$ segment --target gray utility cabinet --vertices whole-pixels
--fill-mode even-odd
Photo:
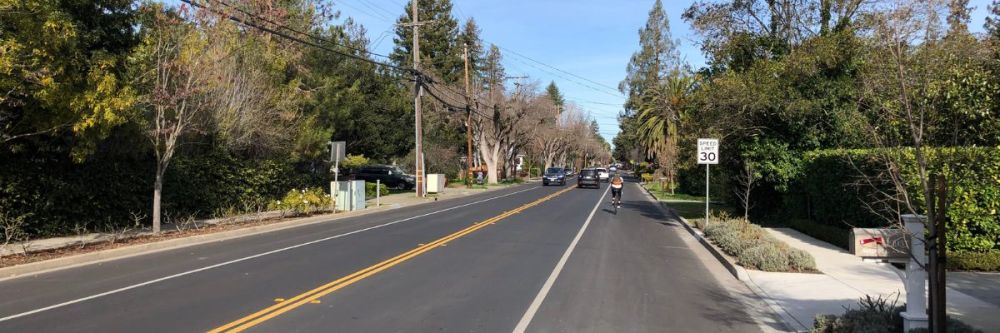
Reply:
[[[355,180],[349,181],[331,182],[331,187],[336,194],[336,209],[339,211],[350,211],[366,209],[365,184],[364,180]]]

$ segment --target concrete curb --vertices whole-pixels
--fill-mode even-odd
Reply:
[[[762,300],[772,313],[773,316],[785,326],[785,330],[773,330],[781,332],[808,332],[801,324],[796,321],[782,308],[776,303],[758,286],[753,282],[745,268],[737,264],[724,254],[704,237],[700,230],[693,228],[687,220],[663,202],[658,200],[654,194],[643,186],[640,186],[646,193],[658,203],[660,207],[679,219],[686,230],[693,236],[738,280],[742,282],[753,293]]]
[[[372,213],[410,206],[409,204],[398,206],[388,206],[361,211],[362,213],[349,213],[327,214],[300,218],[263,225],[165,240],[126,246],[119,248],[104,250],[57,258],[8,267],[0,268],[0,282],[28,275],[34,275],[132,257],[215,242],[223,241],[277,231],[320,223],[331,222]]]
[[[251,236],[293,228],[329,222],[333,222],[348,218],[379,212],[468,197],[466,195],[438,200],[431,200],[420,202],[398,204],[390,204],[358,211],[319,215],[299,218],[263,225],[236,229],[212,233],[158,241],[142,244],[131,245],[113,249],[103,250],[7,267],[0,268],[0,282],[29,275],[34,275],[132,257],[193,246]],[[498,189],[505,189],[513,186],[509,186]]]
[[[684,228],[693,236],[737,279],[744,282],[749,281],[749,275],[745,269],[734,262],[707,240],[700,231],[694,229],[686,219],[678,214],[663,202],[658,200],[654,194],[643,186],[640,186],[646,193],[655,199],[660,206],[682,221]]]

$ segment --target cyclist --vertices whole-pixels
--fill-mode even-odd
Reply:
[[[610,182],[612,197],[612,203],[620,208],[622,189],[623,191],[623,180],[620,175],[616,174]]]

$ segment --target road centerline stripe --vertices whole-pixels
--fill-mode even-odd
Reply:
[[[272,305],[254,313],[209,331],[210,333],[227,332],[240,332],[270,319],[316,300],[322,297],[415,257],[486,227],[532,207],[536,206],[573,189],[571,187],[553,193],[480,222],[475,223],[463,229],[433,241],[417,247],[401,254],[325,284],[277,304]]]
[[[294,245],[248,256],[187,271],[151,280],[104,292],[56,304],[0,318],[0,322],[3,322],[83,302],[131,290],[165,281],[237,263],[314,244],[344,237],[367,231],[385,227],[457,209],[502,198],[537,189],[537,186],[468,203],[385,223],[332,236]]]
[[[611,186],[598,198],[597,202],[584,223],[562,256],[530,305],[523,315],[513,331],[515,333],[524,333],[557,279],[566,263],[591,222],[595,213],[605,198]]]

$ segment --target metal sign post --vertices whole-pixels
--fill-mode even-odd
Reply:
[[[697,144],[697,163],[705,165],[706,174],[705,183],[706,190],[705,197],[705,225],[707,225],[709,221],[710,211],[710,170],[709,166],[712,164],[718,164],[719,158],[719,152],[718,154],[719,144],[718,139],[698,139]]]
[[[346,144],[345,141],[328,141],[331,150],[330,161],[334,163],[333,171],[335,179],[331,188],[331,194],[333,205],[333,210],[336,214],[339,188],[339,161],[343,159],[345,155],[345,148]]]

